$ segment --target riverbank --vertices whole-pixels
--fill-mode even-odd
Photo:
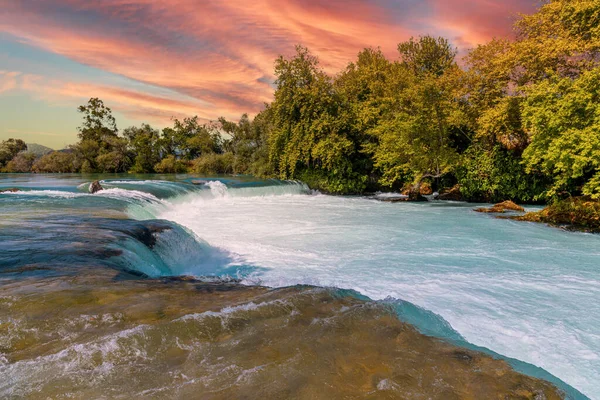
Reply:
[[[543,223],[568,230],[596,233],[600,233],[600,202],[592,200],[588,198],[568,198],[570,199],[561,200],[551,204],[540,211],[528,213],[524,215],[511,217],[512,219],[520,221]]]

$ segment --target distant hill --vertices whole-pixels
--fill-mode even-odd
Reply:
[[[33,153],[37,156],[42,156],[51,152],[55,150],[54,149],[38,144],[27,144],[27,151]]]

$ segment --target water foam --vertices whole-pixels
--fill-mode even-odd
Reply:
[[[245,193],[229,188],[223,197],[221,185],[213,184],[219,187],[219,196],[189,196],[175,201],[157,216],[182,224],[212,245],[238,255],[245,264],[258,265],[267,269],[247,278],[248,283],[260,283],[275,287],[299,284],[313,284],[353,289],[373,299],[396,298],[406,300],[441,316],[467,341],[544,368],[576,388],[591,396],[600,396],[600,274],[597,267],[600,256],[600,237],[562,232],[544,226],[497,220],[471,212],[470,205],[436,203],[428,204],[389,204],[365,199],[324,196],[307,196],[307,191],[286,189],[280,196],[266,190]]]

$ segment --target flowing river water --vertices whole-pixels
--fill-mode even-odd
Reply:
[[[309,382],[336,368],[345,371],[326,378],[333,395],[406,394],[415,377],[405,371],[407,355],[392,355],[401,331],[415,348],[455,353],[444,345],[461,345],[472,369],[485,370],[479,351],[505,361],[519,372],[552,382],[570,398],[600,399],[600,235],[567,232],[541,225],[502,220],[471,211],[475,205],[455,202],[389,203],[366,197],[322,196],[298,182],[260,181],[249,178],[213,178],[153,176],[7,175],[0,179],[0,188],[18,187],[22,191],[0,193],[0,376],[0,397],[48,397],[71,393],[75,397],[115,396],[119,388],[129,388],[124,397],[185,397],[200,384],[217,398],[241,396],[233,388],[279,396],[295,392],[311,398]],[[455,359],[434,363],[440,372],[461,369]],[[92,195],[87,192],[90,181],[100,178],[105,190]],[[344,343],[350,353],[340,360],[336,344]],[[405,323],[411,323],[424,336],[419,341]],[[453,398],[441,388],[437,398]],[[168,278],[195,276],[203,281]],[[425,374],[418,377],[425,382],[436,377]],[[390,367],[384,371],[372,366],[383,363]],[[285,387],[269,387],[284,380]],[[358,384],[367,375],[370,383]],[[257,366],[255,356],[266,362]],[[250,348],[262,355],[248,354]]]

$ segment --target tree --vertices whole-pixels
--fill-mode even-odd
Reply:
[[[578,77],[574,79],[568,77],[562,78],[554,76],[529,88],[523,108],[524,125],[530,136],[531,143],[524,153],[524,159],[529,171],[538,171],[553,177],[554,184],[549,188],[547,195],[553,197],[564,191],[587,194],[595,198],[600,198],[600,66],[589,71],[585,71]]]
[[[134,157],[133,164],[131,171],[137,173],[150,173],[154,172],[154,166],[161,160],[160,149],[160,136],[159,131],[154,129],[149,124],[142,124],[141,127],[129,127],[123,131],[123,135],[128,141],[128,146],[131,152]]]
[[[58,151],[54,151],[44,155],[33,164],[32,169],[34,172],[47,173],[61,173],[76,172],[77,166],[75,156],[72,152]]]
[[[181,173],[186,172],[188,166],[184,162],[178,159],[173,155],[169,155],[164,158],[158,163],[154,166],[154,170],[159,173]]]
[[[106,142],[108,145],[108,149],[100,153],[96,159],[97,167],[100,172],[107,172],[116,173],[128,171],[132,164],[132,155],[128,147],[128,143],[126,139],[119,137],[107,138]]]
[[[35,154],[28,152],[20,152],[10,161],[6,165],[3,170],[3,172],[21,173],[25,173],[30,172],[33,164],[36,158]]]
[[[427,35],[421,37],[417,40],[412,37],[407,41],[399,44],[398,49],[403,64],[413,71],[414,75],[423,76],[431,75],[440,77],[448,70],[455,67],[455,59],[457,52],[450,44],[447,39],[440,37],[437,38]]]
[[[82,125],[78,127],[79,137],[82,141],[89,140],[94,141],[102,145],[106,143],[107,139],[116,137],[118,132],[115,119],[112,115],[111,109],[105,106],[102,100],[95,98],[90,98],[87,104],[79,106],[77,111],[84,115]]]
[[[461,103],[459,88],[462,84],[463,74],[454,61],[455,52],[444,39],[425,36],[416,41],[412,39],[398,46],[402,62],[394,70],[402,84],[401,89],[394,95],[391,107],[379,123],[369,131],[378,139],[378,145],[372,147],[375,166],[381,169],[383,175],[381,181],[383,185],[394,186],[401,182],[413,181],[413,191],[417,192],[423,180],[427,178],[439,178],[452,171],[458,159],[458,151],[454,146],[453,135],[461,131],[466,119]]]
[[[297,45],[295,56],[290,59],[278,58],[275,64],[276,84],[275,99],[270,106],[273,126],[269,136],[270,167],[283,179],[303,179],[321,189],[338,193],[360,192],[365,188],[366,177],[355,170],[354,161],[358,153],[356,144],[353,140],[350,122],[330,77],[318,67],[318,59],[305,48]]]
[[[3,141],[0,145],[0,167],[5,165],[11,160],[19,153],[27,150],[27,145],[23,140],[11,138]]]
[[[208,124],[200,124],[197,116],[190,118],[184,118],[183,120],[175,119],[173,129],[163,130],[164,140],[172,155],[189,161],[203,154],[221,152],[220,136],[218,131],[215,126]]]

